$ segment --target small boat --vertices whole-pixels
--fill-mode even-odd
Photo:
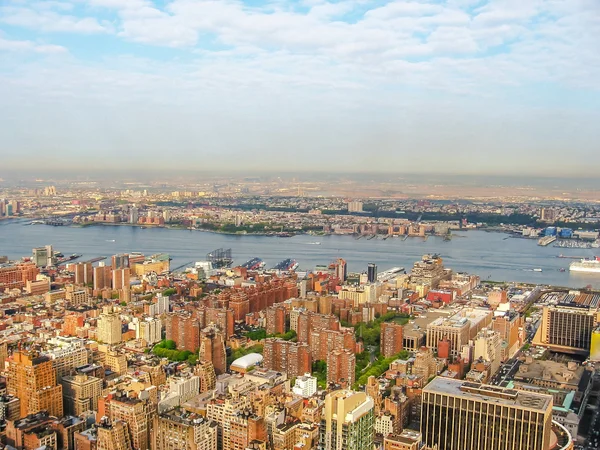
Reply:
[[[564,268],[559,268],[559,272],[566,272],[566,269]]]
[[[113,239],[111,240],[106,240],[106,242],[117,242]]]
[[[319,242],[311,242],[307,244],[311,245],[321,245],[321,243]]]
[[[534,268],[533,271],[536,272],[542,272],[542,269],[540,268]]]

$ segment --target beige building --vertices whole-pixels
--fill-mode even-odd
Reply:
[[[148,449],[150,444],[150,430],[153,416],[156,412],[156,405],[152,404],[149,400],[121,396],[116,398],[111,399],[109,403],[110,417],[111,421],[122,421],[126,423],[128,427],[134,449]]]
[[[214,368],[211,361],[198,361],[198,364],[194,368],[194,374],[198,376],[200,384],[200,393],[206,392],[215,388],[216,382],[216,376]]]
[[[437,445],[439,450],[546,450],[550,448],[552,417],[552,396],[538,394],[442,377],[436,377],[422,390],[421,431],[425,445],[432,446]]]
[[[84,346],[84,341],[79,339],[67,337],[52,338],[49,343],[55,347],[46,353],[51,358],[53,366],[57,373],[58,382],[64,376],[72,374],[75,368],[85,365],[89,363],[89,352]]]
[[[132,269],[136,276],[140,277],[146,274],[154,272],[158,274],[162,273],[169,270],[170,265],[168,255],[155,255],[141,263],[137,263],[133,264]]]
[[[308,450],[314,450],[318,441],[318,434],[319,430],[318,425],[298,422],[293,422],[275,426],[271,432],[273,444],[273,450],[295,450],[299,449]]]
[[[96,450],[133,450],[132,443],[127,424],[122,421],[117,420],[112,422],[104,421],[99,424],[97,428]]]
[[[120,375],[124,375],[127,371],[127,362],[126,355],[117,351],[110,347],[105,345],[98,345],[98,361],[110,370]]]
[[[87,289],[77,289],[74,285],[70,285],[66,287],[65,299],[74,306],[84,304],[89,304],[89,297]]]
[[[113,307],[107,306],[103,308],[103,311],[98,318],[97,327],[97,337],[98,341],[110,345],[120,343],[122,340],[122,323],[118,312],[114,311]]]
[[[499,333],[490,329],[482,329],[477,335],[474,340],[474,351],[473,356],[474,360],[481,359],[490,363],[491,369],[491,374],[495,374],[500,368],[502,355],[502,340]]]
[[[338,294],[338,298],[343,299],[349,299],[353,301],[353,305],[356,307],[360,305],[368,302],[368,294],[363,288],[351,287],[345,287],[344,289],[340,290]]]
[[[64,399],[65,413],[77,416],[88,411],[98,411],[98,399],[102,394],[102,379],[82,374],[78,374],[74,376],[67,376],[63,377],[61,383],[63,387],[63,395]]]
[[[225,450],[232,450],[232,434],[233,424],[240,411],[246,410],[250,408],[250,403],[247,395],[241,395],[234,391],[231,396],[224,399],[213,399],[213,401],[209,402],[206,409],[207,411],[206,417],[210,420],[215,421],[218,425],[218,449]]]
[[[336,450],[340,449],[365,450],[372,450],[374,437],[374,404],[372,399],[363,392],[356,392],[349,390],[339,390],[328,394],[325,399],[325,404],[320,427],[319,450]]]
[[[393,433],[394,429],[394,419],[392,415],[389,411],[387,411],[375,417],[375,421],[374,425],[375,433],[380,434],[384,436],[387,436]]]
[[[160,318],[151,318],[149,317],[139,321],[136,319],[134,319],[135,323],[136,338],[144,340],[148,344],[154,344],[160,341],[162,337],[161,333],[162,325]]]
[[[427,450],[422,447],[421,440],[421,434],[415,431],[409,430],[404,430],[401,434],[395,435],[391,435],[384,438],[383,450]]]
[[[412,374],[421,376],[426,380],[433,376],[437,375],[438,369],[438,364],[433,354],[432,350],[426,347],[422,347],[415,353],[413,365],[412,370]]]
[[[217,449],[217,445],[218,427],[216,422],[210,421],[203,417],[177,409],[173,410],[155,417],[153,430],[155,450],[213,450]]]
[[[427,347],[434,349],[434,351],[438,351],[438,346],[441,340],[448,340],[450,344],[450,356],[458,356],[462,349],[463,345],[467,345],[472,338],[473,340],[479,331],[491,324],[493,311],[481,308],[464,308],[450,317],[440,317],[427,325]]]

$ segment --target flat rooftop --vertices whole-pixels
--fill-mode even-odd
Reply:
[[[570,369],[568,364],[560,362],[548,360],[534,360],[529,363],[525,362],[519,367],[519,371],[515,374],[514,379],[519,381],[524,380],[534,380],[536,379],[558,383],[562,385],[578,386],[586,370],[583,366],[576,364]]]
[[[448,378],[438,376],[427,385],[423,390],[425,392],[441,394],[446,394],[462,398],[485,402],[493,403],[539,411],[545,411],[551,406],[552,400],[552,396],[548,395],[533,393],[511,389]]]

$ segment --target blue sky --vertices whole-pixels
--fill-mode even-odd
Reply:
[[[356,171],[549,174],[554,175],[595,174],[600,161],[600,2],[596,0],[429,0],[410,1],[356,0],[239,1],[235,0],[62,0],[52,1],[6,0],[0,3],[0,95],[4,121],[0,121],[0,170],[20,169],[33,162],[43,168],[104,169],[129,167],[204,170],[214,168],[332,171]]]

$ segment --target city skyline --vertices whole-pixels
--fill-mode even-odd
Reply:
[[[540,2],[447,0],[414,2],[356,1],[334,2],[307,0],[300,2],[176,1],[168,2],[98,0],[30,3],[11,0],[0,6],[0,51],[2,59],[0,93],[10,114],[0,128],[3,168],[20,171],[29,159],[49,170],[118,169],[128,165],[137,170],[195,170],[298,171],[521,174],[564,176],[590,175],[600,158],[595,146],[598,139],[600,59],[594,50],[600,32],[597,23],[600,7],[592,0]]]

